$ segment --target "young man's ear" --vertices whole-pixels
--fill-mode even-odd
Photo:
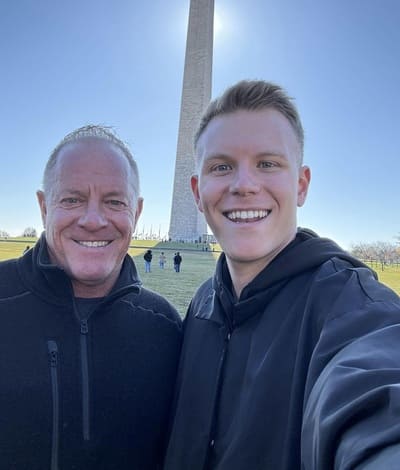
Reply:
[[[192,175],[191,178],[191,187],[195,202],[200,212],[203,212],[203,210],[200,198],[198,184],[198,176],[196,175]]]
[[[46,228],[47,209],[45,197],[44,192],[40,190],[39,189],[36,193],[38,202],[39,204],[41,215],[43,227]]]
[[[306,200],[308,190],[311,179],[311,172],[310,168],[306,166],[302,166],[299,171],[298,187],[297,200],[297,206],[299,207],[303,206]]]

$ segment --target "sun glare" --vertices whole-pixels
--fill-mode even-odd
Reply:
[[[221,16],[217,10],[215,10],[214,15],[214,36],[216,36],[220,35],[223,29],[222,20],[221,21]]]

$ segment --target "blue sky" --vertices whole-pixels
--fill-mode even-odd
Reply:
[[[138,162],[145,206],[138,230],[167,233],[170,215],[189,0],[153,0],[149,2],[130,0],[67,0],[19,0],[0,2],[1,114],[0,228],[16,236],[29,226],[42,230],[35,192],[40,187],[43,168],[51,151],[66,133],[86,123],[99,123],[113,126],[122,139],[128,142]],[[399,199],[400,157],[400,27],[400,2],[396,0],[281,0],[277,2],[262,0],[215,0],[217,17],[214,50],[213,97],[242,78],[262,78],[280,83],[296,100],[306,133],[305,162],[312,168],[312,181],[306,205],[299,211],[299,225],[309,227],[349,248],[352,242],[393,241],[400,232]]]

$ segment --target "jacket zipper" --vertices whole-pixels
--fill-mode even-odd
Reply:
[[[213,406],[212,417],[212,421],[210,430],[209,435],[209,439],[205,461],[203,468],[205,470],[211,470],[212,454],[215,443],[215,436],[217,424],[218,412],[223,380],[226,358],[227,353],[231,336],[231,332],[229,329],[225,334],[224,340],[224,344],[220,359],[220,362],[217,379],[217,385],[216,394]]]
[[[90,440],[90,399],[89,376],[88,345],[88,319],[81,319],[74,303],[75,315],[80,324],[80,344],[81,366],[82,388],[82,426],[83,438],[86,442]],[[116,298],[130,292],[139,292],[140,290],[139,286],[135,285],[129,285],[131,286],[121,288],[115,292],[107,300],[107,304]],[[99,305],[104,305],[106,302],[102,301]],[[90,314],[91,317],[93,311]]]
[[[82,390],[82,416],[83,434],[83,438],[86,442],[90,440],[90,405],[89,382],[88,350],[88,323],[86,319],[80,321],[80,335],[81,357]]]
[[[51,380],[53,411],[52,434],[51,468],[51,470],[58,470],[59,438],[59,397],[58,374],[58,350],[57,343],[50,339],[47,343],[49,356]]]

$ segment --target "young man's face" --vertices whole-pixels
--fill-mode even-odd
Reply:
[[[37,192],[51,260],[66,271],[72,281],[75,294],[80,297],[98,297],[106,295],[117,279],[142,207],[142,201],[135,199],[135,189],[133,185],[133,173],[127,160],[120,149],[113,144],[104,140],[92,138],[88,138],[75,142],[66,144],[60,151],[56,165],[53,171],[52,190],[46,201],[43,192]]]
[[[289,122],[281,113],[271,108],[257,111],[239,111],[214,118],[208,125],[198,141],[197,156],[200,161],[198,176],[192,177],[192,188],[199,210],[203,212],[210,227],[225,253],[230,263],[253,265],[256,273],[269,263],[295,236],[297,224],[296,215],[297,207],[304,204],[310,179],[309,168],[299,166],[300,148],[296,135]]]

